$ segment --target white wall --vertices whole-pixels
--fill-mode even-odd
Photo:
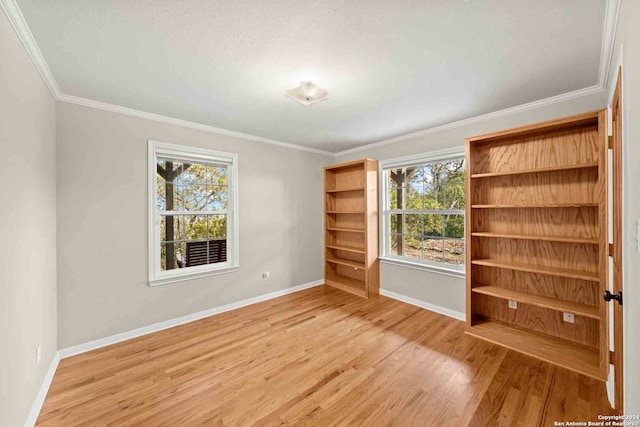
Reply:
[[[322,279],[322,167],[334,160],[328,156],[220,135],[62,102],[57,102],[58,209],[58,253],[59,347],[63,348],[308,282]],[[240,271],[154,287],[147,286],[147,139],[232,152],[239,154],[239,171]],[[262,281],[263,271],[271,271],[270,281]]]
[[[619,61],[615,60],[623,49],[623,142],[625,149],[623,155],[625,190],[623,205],[623,219],[626,232],[623,243],[625,252],[624,265],[624,309],[625,337],[624,341],[625,375],[625,414],[640,414],[640,337],[637,332],[640,325],[640,289],[638,289],[638,277],[640,277],[640,255],[637,250],[636,221],[640,219],[640,170],[638,161],[640,154],[640,86],[640,2],[636,0],[622,0],[614,51],[614,59],[609,75],[609,90],[615,83],[616,74],[615,70]]]
[[[606,107],[606,95],[597,94],[500,117],[455,128],[425,134],[389,144],[367,148],[337,156],[336,162],[343,162],[365,157],[381,160],[405,156],[464,145],[464,138],[499,130],[566,116]],[[406,267],[381,263],[381,288],[446,308],[461,313],[465,313],[465,283],[463,279]]]
[[[0,167],[2,207],[0,211],[0,364],[0,426],[18,426],[23,424],[57,349],[56,332],[56,183],[55,138],[55,103],[4,13],[0,13],[0,148],[3,157]],[[40,343],[42,354],[40,365],[36,365],[36,348]]]

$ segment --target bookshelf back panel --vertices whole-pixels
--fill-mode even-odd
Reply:
[[[335,275],[345,276],[354,280],[365,281],[365,274],[364,270],[356,269],[352,267],[336,264],[326,263],[327,267],[326,271],[330,276],[329,278],[337,276]]]
[[[476,295],[473,301],[474,311],[477,315],[501,321],[531,330],[597,348],[599,344],[598,320],[575,315],[575,323],[563,322],[563,313],[558,311],[522,303],[518,303],[517,309],[509,309],[508,300],[484,295]]]
[[[595,203],[596,187],[598,176],[597,169],[594,168],[532,174],[499,176],[473,181],[471,195],[473,204],[521,205],[532,204],[575,203]]]
[[[541,168],[598,162],[598,132],[597,125],[591,126],[582,126],[549,133],[543,133],[505,140],[474,144],[474,152],[471,173],[507,172],[533,168]]]
[[[600,303],[601,297],[598,283],[576,279],[496,268],[474,265],[472,271],[474,286],[483,285],[495,286],[507,289],[545,296],[578,303],[596,306]]]
[[[327,193],[325,210],[331,212],[333,211],[342,212],[364,212],[366,207],[364,197],[364,190],[357,190],[355,191],[350,191],[334,193]]]
[[[328,248],[326,253],[332,258],[342,259],[347,260],[363,263],[365,262],[365,258],[364,254]]]
[[[327,244],[339,246],[343,246],[360,248],[364,250],[365,248],[365,241],[364,234],[338,231],[327,231]]]
[[[483,209],[475,211],[472,218],[473,232],[488,232],[505,234],[576,237],[585,238],[598,238],[598,207],[578,207],[557,209],[545,208],[511,209]]]
[[[330,228],[341,228],[360,229],[364,229],[364,214],[327,214],[327,226]]]
[[[336,190],[350,188],[363,187],[365,186],[364,165],[360,164],[361,165],[356,165],[327,170],[325,175],[326,183],[326,190]]]
[[[598,249],[597,245],[541,241],[494,238],[474,237],[474,244],[472,244],[472,253],[473,259],[497,259],[516,263],[531,264],[546,267],[555,267],[583,271],[593,273],[597,273],[598,257]]]

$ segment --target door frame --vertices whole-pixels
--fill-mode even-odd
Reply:
[[[612,151],[612,195],[611,199],[612,207],[612,228],[613,232],[610,240],[612,244],[613,274],[610,289],[612,293],[616,294],[620,291],[624,294],[625,273],[624,264],[626,260],[624,238],[625,234],[624,213],[626,205],[624,198],[625,169],[624,142],[624,125],[623,90],[622,86],[623,78],[622,62],[616,69],[617,73],[613,82],[611,95],[609,100],[610,122],[610,147]],[[614,366],[613,379],[613,405],[617,412],[622,414],[624,410],[624,306],[613,300],[611,304],[613,327],[613,351],[610,363]]]

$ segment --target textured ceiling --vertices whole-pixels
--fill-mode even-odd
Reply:
[[[62,92],[67,94],[263,137],[335,152],[363,144],[577,90],[597,84],[605,11],[605,0],[377,0],[344,2],[325,0],[220,1],[204,0],[18,0],[19,6]],[[308,79],[329,90],[332,99],[306,108],[283,95],[285,91]]]

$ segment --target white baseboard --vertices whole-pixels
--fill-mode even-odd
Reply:
[[[60,360],[60,356],[59,352],[56,352],[52,361],[51,362],[46,374],[25,422],[25,427],[33,427],[35,424],[39,415],[47,394],[57,368]]]
[[[201,311],[136,329],[106,337],[69,347],[59,350],[59,358],[63,359],[120,342],[166,329],[232,310],[279,297],[306,289],[324,284],[324,279],[311,282],[262,295]]]
[[[608,379],[606,383],[606,388],[608,400],[612,408],[615,407],[615,364],[610,364],[610,370]]]
[[[380,294],[387,297],[394,299],[438,313],[458,320],[465,321],[466,317],[465,313],[456,311],[421,300],[415,298],[400,294],[384,289],[380,289]]]

